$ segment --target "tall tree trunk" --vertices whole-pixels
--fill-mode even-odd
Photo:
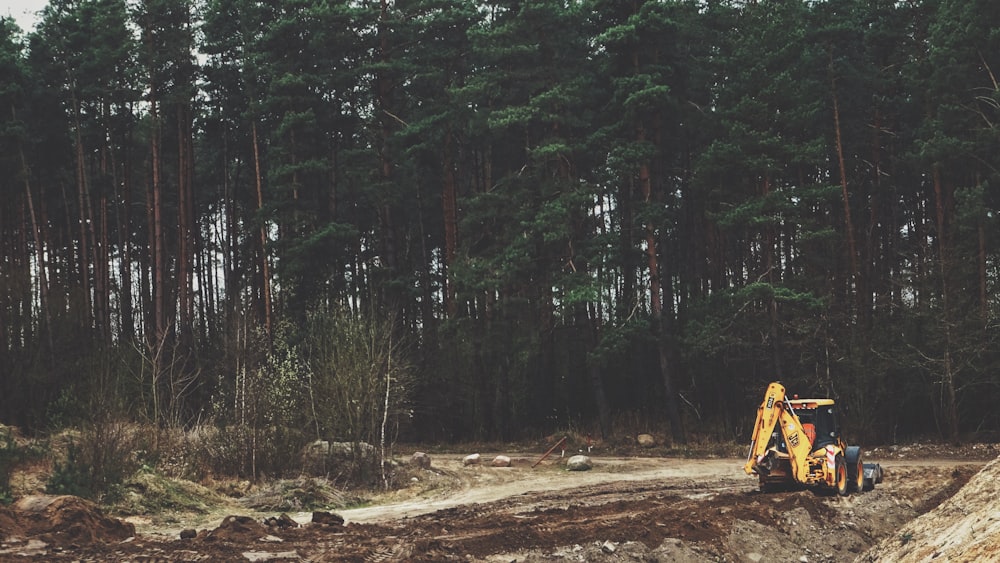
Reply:
[[[228,136],[224,136],[223,144],[222,173],[224,198],[223,207],[225,212],[222,240],[223,295],[226,308],[224,312],[226,322],[223,326],[229,327],[231,322],[235,322],[238,308],[240,290],[237,276],[240,252],[240,234],[236,215],[238,207],[236,201],[235,187],[239,183],[231,178],[229,171],[230,154]],[[256,167],[256,147],[254,147],[255,163]],[[237,179],[239,175],[237,167]],[[255,236],[252,232],[249,236]]]
[[[106,195],[102,193],[100,197],[99,218],[98,222],[99,234],[95,240],[95,297],[95,307],[96,327],[103,343],[110,344],[111,340],[111,298],[110,293],[111,289],[110,270],[110,241],[108,211],[108,200]]]
[[[121,201],[120,205],[116,206],[117,222],[117,241],[120,254],[118,262],[120,282],[119,295],[119,313],[120,317],[118,338],[122,342],[129,341],[137,332],[134,317],[132,286],[132,268],[131,211],[132,202],[131,183],[131,159],[130,149],[126,149],[123,161],[123,166],[120,183],[117,176],[118,166],[113,162],[112,169],[115,173],[113,184],[117,202],[119,183],[122,191],[120,195]],[[127,147],[132,147],[132,129],[130,124],[125,143]]]
[[[767,304],[769,322],[768,337],[771,356],[773,376],[778,380],[784,377],[784,365],[781,327],[777,301],[772,290]],[[763,255],[763,277],[772,287],[781,282],[781,275],[777,271],[775,229],[773,225],[768,224],[763,227],[764,235],[764,243],[761,251]],[[760,184],[759,191],[762,198],[768,198],[771,191],[772,181],[770,173],[766,173]]]
[[[944,437],[949,440],[957,442],[959,440],[957,402],[955,384],[955,368],[952,357],[953,343],[952,312],[950,308],[950,285],[948,281],[949,273],[948,259],[950,251],[950,238],[947,231],[948,227],[945,219],[946,209],[950,206],[945,197],[950,198],[950,194],[946,194],[939,167],[935,166],[933,172],[938,250],[938,262],[941,287],[941,321],[944,332],[944,350],[942,366],[942,409]]]
[[[190,114],[185,104],[179,104],[176,109],[178,144],[178,224],[177,241],[178,245],[177,268],[177,291],[179,314],[177,332],[189,338],[193,331],[193,266],[194,262],[193,249],[193,216],[192,163]]]
[[[140,265],[139,275],[140,295],[140,322],[143,329],[144,339],[149,346],[155,341],[157,324],[154,289],[155,281],[154,265],[155,261],[156,238],[155,229],[153,191],[151,179],[147,176],[144,187],[145,209],[147,232],[145,252],[138,252],[138,258]]]
[[[433,350],[436,346],[436,338],[437,332],[436,328],[437,320],[434,315],[434,303],[431,270],[432,264],[432,259],[427,246],[427,239],[425,225],[425,212],[423,199],[419,186],[416,192],[418,210],[417,219],[418,223],[419,245],[421,256],[418,274],[422,288],[420,305],[422,333],[426,335],[427,350]]]
[[[686,444],[686,436],[683,428],[677,392],[674,385],[673,368],[664,318],[661,297],[661,283],[656,230],[652,224],[645,225],[647,262],[650,279],[650,303],[653,321],[654,336],[657,346],[660,374],[664,385],[666,409],[671,428],[671,433],[675,443]],[[644,164],[640,167],[639,178],[644,200],[648,206],[652,204],[652,181],[648,164]],[[644,135],[640,132],[640,142]]]
[[[155,99],[150,102],[153,130],[151,134],[152,198],[152,211],[154,244],[152,265],[153,271],[153,291],[154,343],[158,344],[165,336],[167,325],[166,303],[167,295],[167,265],[165,245],[163,189],[161,176],[160,127],[157,102]]]
[[[93,240],[94,307],[95,331],[102,343],[110,345],[112,338],[111,313],[110,236],[108,217],[108,199],[106,189],[101,189],[97,195],[98,207],[96,213],[90,212],[96,230]],[[103,185],[112,175],[110,154],[112,150],[109,136],[106,127],[103,131],[105,140],[99,148],[99,176]],[[107,103],[100,103],[102,121],[107,122],[110,118],[110,111]],[[88,197],[88,203],[93,198]]]
[[[632,259],[636,237],[636,227],[634,217],[634,181],[631,175],[621,183],[618,193],[618,202],[620,226],[619,241],[619,251],[621,259],[622,280],[616,315],[621,318],[628,318],[640,302],[637,291],[637,281],[639,265]]]
[[[977,266],[978,264],[978,290],[979,312],[981,321],[981,325],[984,331],[988,328],[989,318],[988,283],[988,260],[985,223],[983,215],[979,214],[977,217],[977,231],[978,253]],[[977,186],[983,184],[977,176]]]
[[[603,374],[600,366],[597,362],[585,360],[587,365],[588,374],[598,412],[598,419],[602,439],[610,439],[611,431],[611,410],[605,389]],[[600,319],[596,311],[596,305],[589,302],[578,319],[587,330],[588,350],[595,350],[600,343],[601,333]]]
[[[457,185],[452,153],[453,147],[453,136],[451,124],[446,129],[443,146],[442,163],[443,180],[442,201],[444,225],[445,250],[444,261],[444,292],[445,310],[448,317],[453,318],[457,312],[454,291],[454,282],[451,275],[451,270],[457,254],[458,225],[457,208]]]
[[[18,142],[18,153],[21,163],[25,193],[25,198],[29,214],[36,255],[35,259],[37,270],[39,293],[39,304],[46,326],[41,330],[45,333],[50,354],[55,351],[52,335],[52,322],[48,296],[49,286],[47,274],[47,253],[42,237],[40,224],[35,209],[30,179],[30,170],[22,146]],[[13,116],[15,111],[12,105],[11,110]],[[0,342],[6,342],[6,339],[0,339]]]
[[[986,231],[983,219],[979,218],[977,227],[978,239],[978,270],[979,292],[979,303],[980,315],[983,329],[987,329],[989,318],[988,284],[987,271],[988,264],[986,238]]]
[[[653,323],[653,334],[657,348],[660,374],[665,392],[665,406],[673,439],[677,443],[686,443],[686,435],[683,427],[678,395],[674,382],[674,366],[672,361],[670,325],[663,313],[661,274],[659,262],[659,247],[656,227],[648,221],[644,226],[646,243],[647,264],[650,280],[649,284],[650,304]],[[639,183],[645,206],[653,205],[653,180],[650,162],[644,162],[639,168]],[[652,129],[653,142],[660,146],[660,116],[655,114],[649,122]],[[647,123],[641,122],[636,124],[636,140],[640,145],[647,141]],[[638,49],[632,53],[631,65],[636,76],[642,73]],[[655,51],[649,54],[652,64],[658,64],[659,54]]]
[[[90,270],[93,263],[91,252],[94,240],[92,214],[88,212],[90,207],[84,151],[81,129],[79,103],[75,96],[71,100],[73,110],[75,131],[74,140],[77,192],[80,246],[79,261],[79,271],[83,300],[83,313],[86,325],[90,325],[92,321],[92,310],[91,281]]]
[[[855,238],[851,212],[845,159],[842,136],[839,105],[834,74],[832,48],[829,52],[830,61],[829,65],[835,134],[835,141],[838,160],[838,168],[842,193],[842,197],[845,220],[845,228],[849,255],[848,260],[851,276],[851,286],[848,291],[853,291],[857,299],[858,295],[857,287],[859,270]]]
[[[267,223],[261,225],[259,231],[260,255],[260,270],[262,281],[261,289],[262,295],[263,320],[266,333],[270,339],[272,332],[272,308],[269,261],[267,255]],[[255,121],[252,126],[252,137],[255,173],[255,182],[258,212],[263,209],[263,181],[257,123]]]
[[[393,178],[393,161],[390,155],[390,142],[392,130],[388,116],[392,116],[390,97],[392,86],[390,79],[384,70],[376,73],[375,82],[376,109],[379,113],[380,133],[379,145],[380,181],[386,191],[384,201],[379,207],[379,217],[383,255],[385,259],[385,265],[391,278],[396,278],[400,271],[400,253],[397,230],[397,206],[393,201],[391,190]],[[389,4],[387,0],[380,0],[380,14],[378,24],[379,50],[377,55],[384,68],[388,66],[391,60],[390,48],[389,13]],[[390,284],[385,297],[389,306],[401,312],[398,316],[397,327],[405,323],[407,303],[403,294],[397,288],[396,284]]]

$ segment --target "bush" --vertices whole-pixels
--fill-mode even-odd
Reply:
[[[46,483],[46,492],[50,494],[71,495],[87,498],[93,497],[94,488],[91,476],[91,470],[86,463],[82,461],[77,444],[71,442],[68,449],[67,458],[64,462],[56,462],[52,473]]]
[[[68,446],[66,459],[55,463],[53,472],[46,484],[46,492],[53,494],[69,494],[100,501],[108,501],[121,492],[121,485],[141,464],[136,452],[146,451],[138,437],[141,433],[137,432],[128,424],[118,421],[100,421],[82,430],[78,443],[72,440]]]
[[[370,484],[380,477],[384,484],[388,477],[381,468],[381,449],[392,440],[387,437],[409,413],[410,368],[399,339],[393,336],[393,322],[337,308],[321,308],[309,314],[305,327],[286,322],[278,323],[272,343],[264,332],[247,325],[235,332],[239,337],[229,343],[228,368],[221,369],[212,403],[213,432],[205,434],[199,457],[209,463],[210,472],[252,478],[289,476],[302,471],[306,461],[312,475],[334,475],[351,483]],[[303,459],[306,445],[317,440],[348,442],[355,445],[350,463],[327,459]],[[359,454],[363,443],[374,444],[374,453]]]
[[[0,426],[0,504],[10,504],[13,499],[10,489],[10,481],[11,475],[18,464],[25,459],[26,452],[22,448],[18,446],[14,439],[13,432],[8,428]]]
[[[280,323],[272,346],[262,330],[244,327],[230,352],[234,369],[222,371],[212,403],[212,430],[202,427],[199,458],[207,464],[207,470],[214,473],[258,479],[262,475],[279,476],[298,469],[301,450],[306,441],[304,428],[311,428],[307,392],[308,368],[301,358],[291,336],[292,328],[288,323]]]
[[[337,489],[332,482],[322,478],[300,477],[293,480],[276,481],[242,499],[241,503],[248,508],[260,511],[285,512],[341,509],[362,503],[362,498],[349,495]]]
[[[364,443],[377,445],[374,453],[380,454],[387,441],[387,431],[397,426],[400,420],[408,417],[408,400],[412,385],[410,369],[403,344],[394,334],[391,320],[368,317],[340,309],[318,311],[309,316],[305,348],[308,364],[310,408],[321,437],[346,441],[359,446]],[[355,447],[354,462],[347,480],[354,483],[369,484],[379,475],[386,486],[387,475],[382,469],[377,455],[365,455],[365,448]]]
[[[204,427],[197,431],[198,438],[192,446],[193,455],[198,459],[191,464],[202,468],[202,473],[258,479],[263,476],[278,477],[297,475],[302,469],[302,453],[306,440],[301,430],[279,426],[254,427],[249,425],[228,425],[219,427]]]

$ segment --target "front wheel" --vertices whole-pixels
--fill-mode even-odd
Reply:
[[[847,467],[845,459],[842,455],[837,455],[835,463],[836,485],[838,495],[845,496],[848,494],[848,484]]]

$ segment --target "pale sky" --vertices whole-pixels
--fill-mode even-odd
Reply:
[[[35,13],[42,10],[47,4],[48,0],[0,0],[0,15],[12,17],[25,33],[30,32],[33,28],[37,20]]]

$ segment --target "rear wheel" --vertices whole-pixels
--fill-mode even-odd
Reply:
[[[880,465],[875,463],[869,463],[866,470],[866,474],[863,480],[864,484],[864,490],[866,491],[874,489],[876,484],[882,482],[883,475],[883,471]]]
[[[845,496],[848,494],[848,486],[847,465],[843,455],[837,455],[835,464],[836,486],[838,495]]]
[[[866,482],[864,474],[864,466],[861,448],[857,446],[849,446],[845,452],[845,457],[848,475],[849,492],[861,492],[866,489]]]

